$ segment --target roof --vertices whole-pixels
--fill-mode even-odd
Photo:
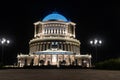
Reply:
[[[51,14],[48,14],[48,15],[44,17],[42,21],[57,21],[55,20],[60,21],[68,21],[67,18],[60,14],[56,12],[55,12]]]

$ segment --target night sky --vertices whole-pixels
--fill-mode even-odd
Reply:
[[[11,44],[9,45],[4,48],[4,55],[5,63],[8,64],[14,63],[16,59],[16,55],[21,52],[25,54],[28,54],[29,50],[29,40],[33,38],[34,31],[34,27],[33,23],[43,19],[45,16],[55,11],[63,15],[68,19],[76,23],[76,38],[81,41],[81,53],[84,54],[88,52],[93,54],[95,53],[95,49],[89,44],[89,40],[95,37],[99,37],[98,38],[103,40],[103,44],[102,45],[98,47],[98,50],[99,60],[105,60],[111,58],[115,58],[120,57],[120,51],[119,49],[120,41],[119,37],[120,33],[119,29],[120,23],[120,3],[113,1],[107,0],[109,1],[103,0],[93,0],[95,1],[89,0],[43,0],[20,1],[15,1],[7,0],[9,1],[4,1],[0,2],[0,38],[4,37],[11,40]],[[1,48],[0,46],[0,50],[1,52]]]

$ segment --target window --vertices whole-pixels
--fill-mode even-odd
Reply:
[[[58,48],[58,42],[52,42],[51,46],[53,47],[51,48]]]

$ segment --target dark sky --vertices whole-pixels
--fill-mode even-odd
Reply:
[[[113,1],[107,0],[109,1],[103,0],[77,0],[42,0],[20,1],[15,1],[7,0],[9,1],[4,1],[0,2],[0,38],[5,37],[11,40],[11,44],[10,45],[5,47],[4,52],[4,56],[6,60],[6,62],[9,62],[10,63],[15,60],[16,55],[21,52],[25,54],[28,54],[29,50],[29,40],[33,38],[34,30],[34,28],[33,23],[43,19],[45,16],[53,12],[53,11],[57,11],[59,13],[63,15],[67,18],[76,23],[76,36],[81,42],[81,53],[92,52],[94,53],[95,50],[94,49],[88,42],[91,38],[98,37],[98,38],[103,40],[103,45],[98,48],[98,52],[100,60],[104,60],[110,58],[120,57],[120,52],[119,48],[120,42],[119,36],[120,32],[118,27],[120,26],[120,3]]]

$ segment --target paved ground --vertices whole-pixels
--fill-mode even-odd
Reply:
[[[102,70],[98,70],[82,69],[9,69],[7,70],[0,70],[0,80],[120,80],[120,71],[112,71]]]

